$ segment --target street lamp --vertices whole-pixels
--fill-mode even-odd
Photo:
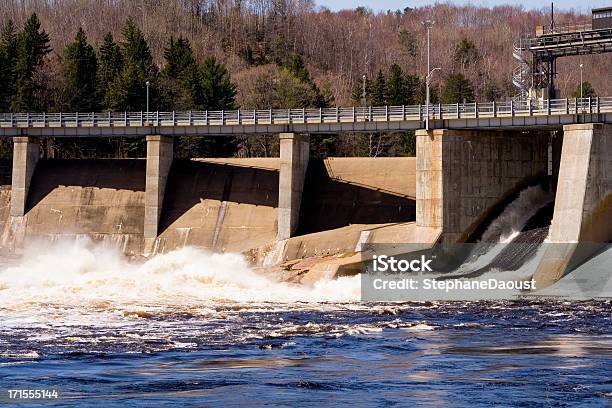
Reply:
[[[366,84],[367,78],[366,74],[363,74],[362,79],[362,99],[363,111],[364,119],[365,121],[366,109],[367,105],[366,90]]]
[[[149,125],[149,93],[150,81],[146,81],[146,113],[147,125]]]
[[[425,125],[427,132],[429,129],[429,114],[430,94],[430,84],[431,78],[433,74],[436,70],[441,70],[440,66],[436,68],[434,68],[427,74],[426,79],[426,114]]]
[[[582,100],[583,96],[583,65],[584,64],[580,63],[580,97]]]
[[[426,27],[427,33],[427,65],[426,88],[426,108],[425,112],[426,118],[426,131],[430,130],[429,129],[429,115],[430,93],[430,80],[431,74],[436,70],[430,70],[430,31],[432,27],[436,22],[432,20],[425,20],[422,24]]]

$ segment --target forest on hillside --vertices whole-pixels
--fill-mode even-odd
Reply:
[[[505,100],[514,96],[511,80],[513,43],[523,34],[532,32],[536,24],[548,24],[548,11],[527,11],[515,6],[484,8],[446,4],[376,13],[362,7],[333,13],[306,0],[0,0],[0,111],[103,111],[145,110],[147,80],[150,85],[151,110],[197,110],[344,106],[361,104],[365,78],[366,102],[373,105],[415,104],[424,102],[424,77],[426,73],[426,37],[422,22],[427,19],[436,21],[431,32],[431,66],[443,68],[433,76],[433,102],[448,102]],[[413,134],[314,136],[315,155],[401,155],[414,153]],[[559,61],[557,82],[562,96],[570,96],[579,85],[579,65],[582,61],[589,94],[612,95],[609,77],[612,59],[606,54],[563,59]],[[186,156],[267,156],[276,154],[275,138],[270,137],[182,140],[177,144],[178,154]],[[103,147],[98,141],[93,148],[98,154],[123,157],[141,155],[144,147],[142,141],[107,141]],[[71,148],[57,141],[48,149],[50,155],[88,155],[74,144]],[[591,17],[568,12],[555,13],[556,25],[583,23]]]

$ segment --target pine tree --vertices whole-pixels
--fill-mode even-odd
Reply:
[[[227,110],[235,108],[235,97],[237,92],[236,87],[232,82],[229,74],[225,66],[219,62],[213,57],[209,57],[204,62],[201,68],[201,77],[202,95],[198,96],[198,100],[194,100],[197,107],[201,109],[214,110]]]
[[[419,90],[421,86],[421,81],[419,77],[414,75],[406,75],[405,78],[405,83],[407,95],[406,102],[407,105],[413,105],[418,103]]]
[[[387,97],[387,83],[382,70],[379,70],[377,77],[371,85],[369,94],[369,102],[371,106],[382,106],[386,105]]]
[[[477,62],[480,58],[478,51],[474,43],[470,40],[464,37],[461,42],[456,46],[453,55],[453,61],[460,66],[462,74],[464,73],[466,68],[471,65]]]
[[[105,108],[109,108],[109,104],[107,102],[108,96],[108,92],[115,78],[121,73],[123,66],[123,56],[119,45],[115,43],[112,35],[109,31],[105,36],[99,50],[98,63],[98,81],[97,92],[102,101]]]
[[[387,99],[387,104],[393,106],[407,105],[410,104],[410,96],[408,91],[406,78],[400,66],[396,64],[393,64],[390,69],[389,78],[387,84],[387,90],[388,94]]]
[[[196,63],[190,43],[188,40],[181,37],[176,41],[171,37],[168,45],[164,50],[164,56],[166,63],[161,73],[164,77],[175,79],[184,79],[184,77]]]
[[[457,103],[470,102],[474,101],[474,91],[471,82],[465,78],[463,74],[451,74],[447,79],[442,94],[442,103]]]
[[[353,102],[357,105],[362,106],[364,103],[363,99],[364,97],[363,92],[364,94],[364,79],[365,81],[365,93],[366,99],[365,104],[369,103],[368,102],[368,98],[370,86],[370,81],[366,78],[361,77],[353,86],[351,94],[351,98]]]
[[[581,93],[583,98],[596,97],[597,95],[596,91],[594,89],[591,83],[587,81],[586,81],[582,83],[582,90],[580,85],[577,86],[577,87],[571,95],[571,97],[576,98],[581,98]]]
[[[48,34],[44,30],[40,31],[40,23],[36,14],[32,14],[25,23],[23,31],[18,35],[17,46],[15,93],[12,98],[11,107],[12,111],[29,111],[36,110],[41,102],[36,100],[36,92],[42,88],[42,85],[35,82],[34,75],[37,69],[43,65],[44,58],[51,50],[48,44],[49,40]]]
[[[17,49],[17,35],[13,22],[9,18],[3,26],[0,35],[0,111],[8,111],[10,107],[10,101],[15,91],[16,71]]]
[[[156,69],[153,64],[153,60],[151,52],[142,32],[138,28],[130,17],[122,31],[124,39],[122,46],[123,55],[127,64],[136,64],[137,68],[143,71],[143,74],[148,78],[152,77],[156,73]]]
[[[72,111],[80,112],[96,110],[98,105],[97,101],[98,99],[96,89],[98,64],[94,48],[87,43],[87,38],[83,30],[80,28],[77,33],[74,42],[68,45],[65,50],[66,78],[66,87],[68,98],[68,108]]]
[[[150,80],[154,100],[156,91],[155,89],[156,69],[152,61],[152,56],[148,45],[141,31],[137,28],[132,19],[128,19],[123,30],[124,41],[120,44],[123,57],[123,67],[121,72],[114,79],[108,90],[107,96],[105,102],[106,107],[112,110],[121,111],[143,111],[146,107],[146,82]]]
[[[193,84],[192,93],[194,103],[197,109],[216,110],[226,110],[235,109],[235,97],[237,92],[235,87],[225,66],[213,57],[209,57],[204,62],[199,70],[199,84]],[[209,137],[201,138],[196,154],[202,157],[230,157],[236,154],[239,141],[237,137]]]
[[[322,108],[329,107],[333,102],[333,96],[329,93],[325,94],[317,85],[311,76],[303,61],[302,56],[295,54],[291,56],[291,57],[285,67],[287,71],[301,82],[307,85],[314,93],[314,98],[311,103],[303,107],[315,107]]]

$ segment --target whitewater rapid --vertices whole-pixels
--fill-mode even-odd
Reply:
[[[301,285],[283,282],[270,275],[255,273],[240,254],[215,254],[191,246],[156,256],[144,262],[131,262],[117,250],[86,240],[33,244],[26,248],[22,257],[13,264],[4,266],[0,271],[0,308],[7,309],[35,308],[41,304],[57,304],[73,306],[93,306],[108,303],[115,305],[169,305],[183,306],[216,302],[351,302],[359,300],[359,277],[347,277],[334,280],[321,280],[312,285]]]

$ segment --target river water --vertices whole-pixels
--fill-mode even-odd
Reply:
[[[9,403],[8,389],[56,389],[59,398],[39,402],[46,406],[156,406],[259,405],[292,406],[309,403],[378,406],[391,404],[433,406],[601,406],[612,402],[612,303],[608,300],[582,302],[522,301],[367,304],[359,302],[359,277],[348,277],[307,287],[278,282],[250,271],[242,259],[235,255],[212,255],[190,247],[157,257],[143,264],[131,264],[114,252],[91,245],[71,243],[42,250],[30,249],[30,259],[5,266],[0,276],[0,402]]]

